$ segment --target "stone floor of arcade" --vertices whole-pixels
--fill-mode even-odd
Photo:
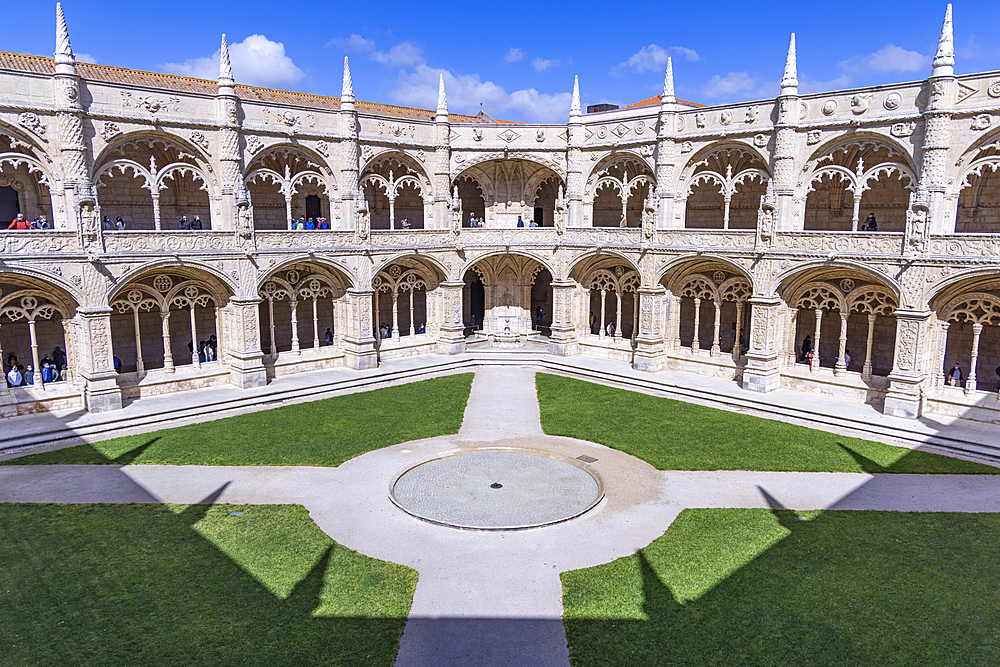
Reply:
[[[286,375],[251,391],[224,386],[138,399],[115,414],[47,413],[6,420],[0,452],[0,623],[9,664],[236,664],[519,665],[716,664],[722,659],[758,664],[996,664],[1000,651],[994,640],[1000,609],[992,590],[1000,522],[1000,463],[993,426],[943,417],[908,420],[884,416],[871,406],[818,395],[804,407],[799,391],[734,392],[730,380],[696,375],[676,384],[609,359],[550,356],[541,344],[501,350],[473,341],[465,354],[400,357],[365,371],[336,368]]]

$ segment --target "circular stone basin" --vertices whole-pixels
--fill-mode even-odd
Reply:
[[[515,530],[561,522],[577,517],[594,507],[604,497],[604,485],[600,475],[583,462],[540,450],[504,448],[483,448],[449,455],[419,464],[403,472],[390,486],[390,497],[398,507],[417,518],[451,527],[484,530]]]

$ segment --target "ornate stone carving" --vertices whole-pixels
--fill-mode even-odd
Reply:
[[[756,105],[748,108],[745,114],[745,123],[750,124],[754,123],[757,119],[759,114],[759,109]]]
[[[706,114],[703,112],[695,113],[696,125],[699,128],[706,128]]]
[[[868,110],[870,103],[869,95],[856,94],[851,97],[850,104],[851,110],[853,114],[858,115],[864,114]]]
[[[478,142],[483,140],[483,130],[480,128],[473,128],[473,139]]]
[[[810,130],[807,134],[807,145],[814,145],[819,143],[821,139],[822,133],[820,130]]]
[[[47,141],[45,127],[42,123],[38,115],[32,112],[21,112],[18,117],[18,123],[23,127],[29,130],[44,141]]]
[[[754,136],[753,142],[756,147],[762,148],[766,146],[768,142],[768,136],[762,133],[760,133]]]
[[[825,102],[822,108],[823,114],[828,116],[832,115],[837,111],[838,105],[836,100],[830,99]]]
[[[983,130],[987,129],[991,126],[992,120],[991,116],[988,114],[979,114],[973,118],[971,125],[971,129],[976,130]]]
[[[521,136],[521,135],[509,128],[497,134],[498,137],[502,140],[508,143],[512,142]]]
[[[256,154],[258,152],[264,148],[263,144],[259,137],[255,135],[251,135],[247,137],[246,142],[247,151],[252,155]]]
[[[209,141],[205,134],[199,131],[193,131],[189,136],[190,141],[195,144],[207,151],[209,148]]]
[[[909,122],[897,123],[892,125],[889,132],[894,136],[901,138],[911,136],[915,130],[916,126],[915,122],[911,121]]]
[[[901,105],[902,97],[898,92],[892,92],[887,95],[883,103],[884,108],[891,111],[895,110]]]
[[[117,124],[110,121],[108,121],[102,124],[101,135],[104,140],[108,142],[115,137],[123,133]]]
[[[689,153],[693,151],[693,143],[689,141],[683,141],[680,146],[680,153]]]
[[[960,104],[974,95],[978,92],[978,88],[967,85],[961,82],[958,82],[958,91],[956,99],[956,104]]]
[[[320,140],[316,145],[316,151],[325,157],[329,157],[329,144],[324,140]]]
[[[726,109],[721,112],[720,117],[720,121],[722,125],[727,126],[731,124],[733,119],[733,111],[730,109]]]
[[[996,98],[1000,98],[1000,79],[995,79],[997,80],[992,81],[987,89],[987,93],[989,97]]]

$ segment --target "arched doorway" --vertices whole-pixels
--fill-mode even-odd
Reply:
[[[526,337],[538,334],[545,335],[552,320],[552,301],[551,274],[543,264],[534,258],[520,255],[507,254],[490,256],[480,259],[469,267],[464,276],[463,300],[466,331],[472,332],[474,316],[476,328],[486,335],[508,332],[512,335]],[[482,305],[480,310],[478,289],[482,290]]]

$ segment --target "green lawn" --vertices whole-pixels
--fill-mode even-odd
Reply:
[[[3,464],[98,464],[115,463],[229,465],[302,465],[335,466],[365,452],[410,440],[454,433],[460,428],[473,376],[467,373],[298,404],[144,434],[128,436],[10,460]]]
[[[536,383],[543,429],[547,434],[572,437],[599,443],[635,456],[662,470],[725,470],[999,474],[1000,468],[844,436],[804,427],[547,374],[536,374]]]
[[[273,667],[284,665],[392,665],[418,575],[410,568],[365,557],[331,541],[312,521],[301,506],[30,505],[0,503],[0,663],[3,667],[52,665],[149,666],[231,665]],[[243,516],[229,516],[233,510],[243,511]]]
[[[810,514],[752,509],[685,510],[663,536],[636,554],[605,565],[563,573],[565,621],[573,667],[763,665],[771,667],[890,665],[989,667],[1000,664],[1000,600],[996,588],[997,554],[1000,547],[1000,515],[830,511]]]

